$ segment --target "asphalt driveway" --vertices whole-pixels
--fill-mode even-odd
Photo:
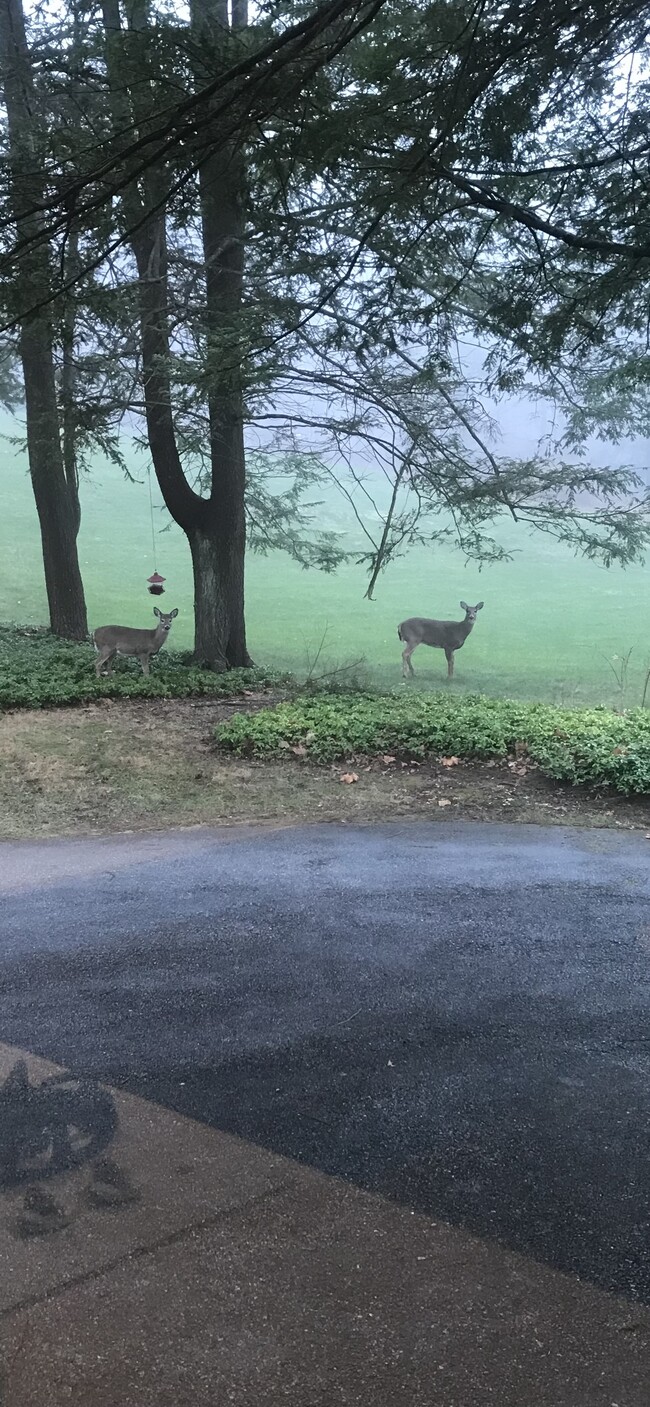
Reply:
[[[503,1244],[636,1301],[650,1302],[650,842],[641,835],[485,825],[415,824],[355,828],[343,825],[283,830],[178,833],[0,846],[1,1039],[111,1083],[410,1207]]]

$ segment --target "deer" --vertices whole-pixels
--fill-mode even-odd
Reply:
[[[112,625],[101,627],[94,631],[93,642],[98,655],[95,667],[98,678],[104,665],[108,665],[107,674],[111,674],[111,662],[116,655],[136,657],[139,661],[145,676],[150,675],[150,659],[158,653],[167,640],[173,621],[178,616],[178,608],[164,614],[155,606],[152,611],[158,619],[158,623],[154,629],[148,630]]]
[[[483,600],[471,607],[461,600],[460,605],[465,612],[464,621],[457,622],[420,618],[411,618],[401,623],[398,628],[398,637],[406,645],[402,655],[404,677],[414,677],[415,673],[411,663],[411,657],[415,649],[421,644],[444,649],[447,661],[449,681],[454,677],[454,653],[462,647],[474,626],[478,613],[484,606]]]

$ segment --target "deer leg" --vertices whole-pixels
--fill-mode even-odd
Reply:
[[[99,652],[95,667],[97,677],[100,677],[102,669],[105,664],[107,665],[106,675],[112,675],[111,662],[114,657],[115,651],[107,650],[103,651]]]
[[[447,661],[448,671],[448,679],[452,679],[454,674],[454,650],[449,648],[445,648],[445,653]]]
[[[140,659],[143,675],[148,676],[150,675],[150,657],[147,655],[141,655]]]
[[[402,655],[403,665],[403,677],[414,677],[415,672],[411,663],[411,656],[416,646],[414,645],[407,645]]]

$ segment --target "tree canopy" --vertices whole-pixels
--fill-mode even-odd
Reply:
[[[335,4],[274,3],[258,7],[250,24],[242,0],[198,0],[184,19],[163,5],[106,0],[101,8],[69,0],[63,8],[40,8],[28,27],[41,139],[38,187],[18,220],[8,184],[0,205],[0,291],[6,336],[47,309],[60,357],[74,335],[73,420],[79,452],[98,444],[118,455],[120,417],[138,415],[170,510],[192,543],[200,519],[221,533],[220,563],[232,536],[262,550],[283,547],[307,565],[334,568],[341,552],[332,536],[320,530],[315,504],[323,478],[334,478],[365,534],[370,593],[379,571],[410,543],[449,535],[478,560],[500,554],[498,520],[504,512],[572,543],[578,550],[624,564],[644,551],[650,526],[647,487],[625,465],[597,468],[590,463],[587,438],[647,433],[649,218],[648,6],[615,0],[608,7],[582,0],[335,0]],[[521,391],[551,400],[563,413],[557,442],[524,462],[503,455],[494,431],[499,397]],[[197,651],[241,664],[245,654],[242,595],[238,628],[223,625],[221,643]],[[212,557],[204,613],[215,613],[214,597],[229,594]],[[15,278],[45,248],[48,278]],[[469,341],[481,347],[479,368],[465,354]],[[233,658],[228,655],[228,631],[239,635]]]

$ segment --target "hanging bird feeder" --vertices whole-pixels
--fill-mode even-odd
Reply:
[[[163,594],[165,589],[164,584],[166,579],[160,575],[155,571],[148,579],[148,589],[149,593],[155,596],[159,596]]]
[[[154,570],[153,574],[147,579],[148,590],[151,595],[158,596],[164,594],[165,587],[164,586],[165,578],[157,572],[156,555],[156,545],[154,524],[153,501],[151,482],[151,469],[148,465],[148,482],[151,524],[152,552],[153,556]]]

